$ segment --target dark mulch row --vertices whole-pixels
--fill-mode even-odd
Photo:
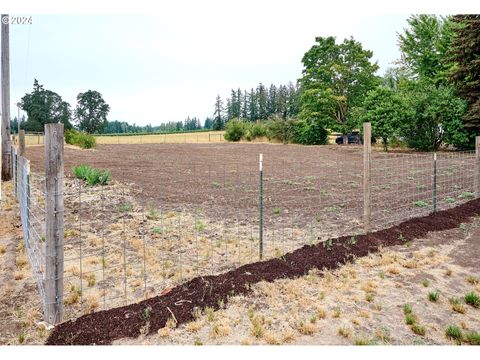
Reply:
[[[174,288],[168,293],[135,304],[94,313],[57,325],[45,343],[51,345],[75,345],[108,344],[117,339],[132,337],[138,337],[146,322],[144,309],[149,308],[149,334],[154,333],[164,326],[173,313],[178,325],[194,320],[194,310],[212,306],[216,311],[222,301],[226,305],[230,296],[249,293],[250,285],[263,280],[269,282],[283,278],[294,278],[305,274],[311,269],[334,269],[355,258],[377,251],[380,246],[385,247],[404,243],[404,241],[424,237],[429,231],[440,231],[456,228],[461,223],[476,215],[480,215],[480,199],[476,199],[455,208],[423,217],[412,219],[393,227],[366,235],[358,236],[351,242],[351,235],[333,239],[331,247],[323,243],[312,246],[305,246],[280,258],[249,264],[223,274],[212,276],[198,277]]]

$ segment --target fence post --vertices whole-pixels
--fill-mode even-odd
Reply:
[[[474,177],[475,187],[475,194],[478,199],[480,196],[480,136],[476,136],[475,149],[475,155],[476,153],[475,160],[475,173]]]
[[[263,257],[263,154],[260,154],[259,157],[259,255],[261,261]]]
[[[21,156],[25,156],[25,145],[26,147],[25,140],[25,130],[21,129],[19,133],[19,155]]]
[[[52,325],[62,321],[63,313],[63,283],[64,249],[63,244],[64,238],[64,226],[63,222],[64,210],[63,192],[64,172],[64,127],[62,123],[45,124],[45,189],[46,255],[45,302],[45,320]]]
[[[13,177],[14,191],[14,195],[18,200],[18,185],[17,187],[18,179],[18,168],[17,164],[18,162],[17,155],[17,151],[13,146],[12,148],[12,155],[13,173]]]
[[[371,197],[371,176],[370,172],[371,168],[371,123],[363,123],[363,139],[364,137],[363,146],[364,174],[364,182],[363,186],[364,198],[364,231],[366,235],[370,229],[370,219],[371,211],[370,207]]]
[[[437,156],[436,151],[433,156],[433,212],[435,213],[437,209]]]

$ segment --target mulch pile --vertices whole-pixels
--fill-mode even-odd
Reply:
[[[174,315],[177,325],[194,320],[194,311],[208,307],[218,310],[221,303],[226,304],[230,296],[249,293],[251,289],[250,285],[262,281],[272,282],[277,279],[300,277],[313,268],[322,269],[334,269],[349,261],[376,251],[381,247],[396,245],[418,238],[425,237],[430,231],[442,231],[458,227],[460,223],[468,221],[472,217],[480,214],[480,199],[476,199],[455,208],[422,217],[411,219],[391,228],[355,237],[353,242],[350,235],[331,240],[331,244],[322,243],[312,246],[305,246],[282,257],[246,265],[219,275],[198,277],[176,287],[166,294],[154,297],[135,304],[89,314],[57,325],[46,341],[46,345],[106,345],[117,339],[138,337],[149,320],[148,334],[153,334],[166,325],[167,320]]]

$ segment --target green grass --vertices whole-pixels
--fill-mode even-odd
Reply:
[[[110,173],[108,170],[102,171],[91,167],[87,165],[80,165],[73,168],[72,171],[75,177],[81,180],[86,181],[89,186],[102,185],[108,185],[111,179]]]
[[[459,342],[462,340],[463,336],[461,329],[457,326],[455,325],[451,325],[449,326],[448,326],[445,332],[446,337],[456,341]]]
[[[133,207],[131,203],[125,203],[121,205],[120,204],[119,210],[122,212],[129,212],[131,211]]]
[[[469,331],[465,336],[465,341],[467,342],[471,345],[480,345],[480,334],[475,331]]]
[[[403,311],[405,315],[408,315],[413,313],[413,310],[411,305],[409,304],[405,304],[403,307]]]
[[[425,279],[422,281],[422,285],[425,287],[428,287],[430,283],[429,284],[429,280]]]
[[[449,298],[449,302],[452,306],[452,310],[461,314],[464,314],[465,312],[465,308],[461,302],[460,299],[454,297],[450,297],[452,298]]]
[[[451,197],[447,197],[446,199],[445,197],[445,202],[447,203],[451,203],[455,202],[455,199]]]
[[[439,298],[439,292],[437,291],[433,291],[435,292],[429,292],[428,297],[428,299],[432,302],[437,302]]]
[[[409,314],[405,315],[405,323],[408,325],[414,325],[416,322],[416,316],[413,314]]]
[[[273,210],[274,214],[277,215],[281,214],[281,208],[277,207],[276,206]]]
[[[466,191],[464,192],[458,196],[458,198],[463,199],[475,198],[474,197],[474,193]]]
[[[413,324],[411,327],[411,329],[414,333],[418,335],[423,336],[425,335],[426,331],[425,327],[418,324]]]
[[[469,292],[471,293],[466,294],[464,298],[465,302],[466,303],[476,308],[480,308],[480,297],[473,292]]]

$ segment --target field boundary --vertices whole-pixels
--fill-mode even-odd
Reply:
[[[246,294],[251,291],[251,285],[260,281],[272,282],[278,279],[294,278],[307,274],[311,269],[328,270],[335,269],[350,261],[377,251],[382,247],[405,244],[405,242],[424,237],[430,232],[441,231],[455,228],[475,216],[480,215],[480,199],[475,199],[452,209],[444,210],[425,216],[408,220],[396,226],[356,237],[355,243],[349,242],[350,236],[343,236],[332,240],[331,244],[327,246],[323,243],[311,246],[306,246],[278,258],[245,265],[229,272],[214,276],[197,277],[172,289],[168,293],[151,298],[138,303],[85,315],[75,320],[68,321],[56,326],[46,341],[46,345],[106,345],[117,339],[138,337],[141,333],[152,334],[164,327],[171,318],[176,326],[194,320],[196,311],[201,311],[208,307],[217,310],[227,304],[230,296]]]

